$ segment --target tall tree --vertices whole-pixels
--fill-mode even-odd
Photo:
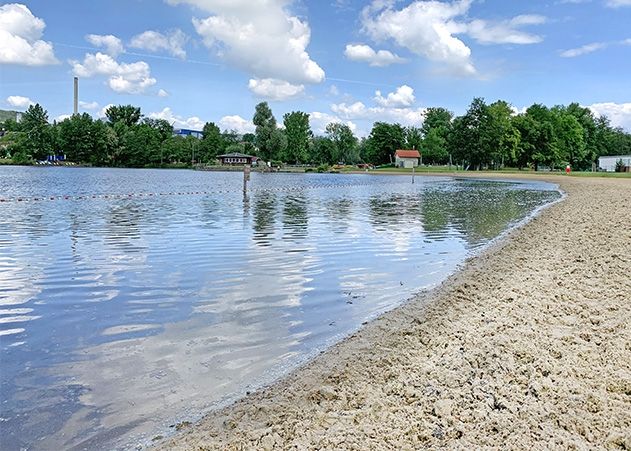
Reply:
[[[459,117],[454,120],[452,132],[450,135],[449,143],[450,151],[458,161],[463,161],[467,162],[471,169],[480,169],[491,161],[491,158],[487,151],[487,132],[491,119],[488,107],[483,98],[475,98],[464,116]]]
[[[566,112],[576,118],[578,122],[581,126],[583,131],[583,140],[585,148],[581,155],[575,155],[573,164],[576,169],[591,169],[592,165],[596,160],[600,152],[599,140],[598,137],[599,131],[596,117],[589,108],[582,107],[577,103],[572,103],[565,108]]]
[[[408,149],[412,149],[421,150],[423,138],[422,137],[422,131],[420,128],[412,126],[408,126],[404,128],[405,140],[405,147]]]
[[[94,148],[94,144],[98,139],[93,132],[93,119],[88,113],[76,114],[58,124],[59,134],[59,144],[68,159],[72,161],[81,163],[90,161]]]
[[[284,115],[285,134],[287,139],[285,158],[287,162],[303,163],[307,161],[308,157],[308,152],[309,142],[312,136],[309,120],[309,114],[299,111],[295,111]]]
[[[112,105],[104,112],[110,124],[115,124],[120,122],[129,127],[138,124],[142,116],[141,114],[141,110],[139,107],[135,107],[131,105],[117,105],[119,106]]]
[[[441,107],[429,107],[425,113],[423,124],[421,128],[422,135],[427,135],[432,129],[443,128],[447,130],[450,128],[450,125],[453,118],[453,113],[446,109]]]
[[[537,171],[540,165],[555,166],[561,164],[563,158],[559,153],[555,132],[554,119],[550,109],[543,105],[539,104],[534,104],[525,111],[525,120],[515,121],[521,136],[519,153],[520,152],[524,158],[524,152],[529,153],[528,160]],[[525,125],[525,129],[518,128]]]
[[[142,123],[147,125],[154,129],[159,133],[161,142],[166,140],[173,135],[173,127],[168,121],[164,119],[144,118],[142,121]]]
[[[554,119],[555,135],[555,147],[558,149],[557,156],[560,161],[552,161],[552,166],[563,162],[567,162],[574,168],[585,167],[586,161],[590,161],[590,157],[586,157],[586,148],[585,141],[587,137],[584,129],[576,117],[563,107],[556,107],[552,109],[552,115]]]
[[[40,104],[30,105],[22,117],[20,124],[21,130],[25,133],[27,138],[24,142],[25,149],[21,149],[25,154],[30,155],[35,159],[43,160],[54,151],[54,131],[48,121],[48,115],[47,111],[43,109]]]
[[[278,153],[278,147],[282,145],[282,139],[278,137],[277,122],[273,115],[272,111],[267,102],[262,102],[255,106],[255,113],[253,118],[253,122],[256,127],[255,133],[256,139],[256,144],[259,150],[259,156],[266,161],[270,161],[276,158]]]
[[[359,161],[359,154],[357,145],[358,141],[351,129],[348,125],[335,122],[327,125],[326,130],[326,134],[333,144],[332,155],[331,154],[332,159],[331,163],[354,163]]]
[[[219,127],[214,122],[207,122],[203,128],[203,137],[200,143],[199,150],[200,161],[207,163],[213,162],[216,157],[224,152],[226,145]]]
[[[368,162],[375,164],[385,164],[393,161],[395,151],[405,146],[405,135],[403,127],[399,124],[390,124],[382,122],[376,122],[373,127],[367,141],[367,156]]]
[[[451,132],[452,126],[453,113],[441,107],[431,107],[426,110],[423,124],[421,128],[421,132],[423,136],[422,147],[423,158],[424,162],[439,164],[445,163],[449,160],[448,143],[448,139]]]
[[[517,150],[520,140],[520,134],[517,128],[513,124],[512,120],[513,114],[513,109],[507,102],[499,100],[488,106],[489,120],[483,133],[483,140],[486,147],[486,151],[489,155],[495,167],[503,166],[505,163],[515,161]]]
[[[312,144],[311,158],[314,163],[323,164],[332,164],[335,160],[335,156],[337,151],[336,147],[331,138],[327,137],[323,137],[319,136],[314,138]]]

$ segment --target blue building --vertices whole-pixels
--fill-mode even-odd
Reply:
[[[183,137],[192,136],[196,138],[201,139],[203,138],[203,133],[204,132],[195,130],[187,129],[174,129],[173,131],[173,135],[175,136],[179,136]]]

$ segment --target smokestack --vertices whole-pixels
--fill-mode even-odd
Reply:
[[[79,81],[78,77],[74,77],[74,114],[78,114],[78,81]]]

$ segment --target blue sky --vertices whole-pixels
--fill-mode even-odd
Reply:
[[[631,0],[568,0],[534,1],[476,0],[441,1],[379,0],[124,0],[63,1],[37,0],[0,5],[0,108],[23,110],[32,102],[42,103],[54,120],[72,112],[72,76],[80,77],[81,110],[99,117],[108,104],[135,104],[148,116],[164,118],[178,126],[199,128],[208,120],[242,132],[251,131],[254,106],[263,99],[269,102],[280,123],[283,114],[296,109],[310,113],[314,131],[319,132],[330,121],[346,122],[360,135],[366,135],[375,121],[399,122],[408,125],[421,125],[424,108],[440,105],[462,115],[473,97],[480,96],[491,102],[501,98],[511,103],[518,111],[534,103],[565,104],[575,101],[611,118],[613,124],[631,129]]]

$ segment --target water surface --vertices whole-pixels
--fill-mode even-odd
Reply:
[[[253,174],[249,195],[242,195],[242,174],[184,171],[0,167],[0,438],[3,449],[47,449],[131,447],[169,429],[169,425],[181,419],[193,419],[217,403],[228,401],[285,373],[310,356],[358,328],[365,321],[400,304],[415,292],[438,284],[468,256],[540,206],[560,197],[554,186],[538,183],[474,181],[435,177],[400,177],[361,175]]]

